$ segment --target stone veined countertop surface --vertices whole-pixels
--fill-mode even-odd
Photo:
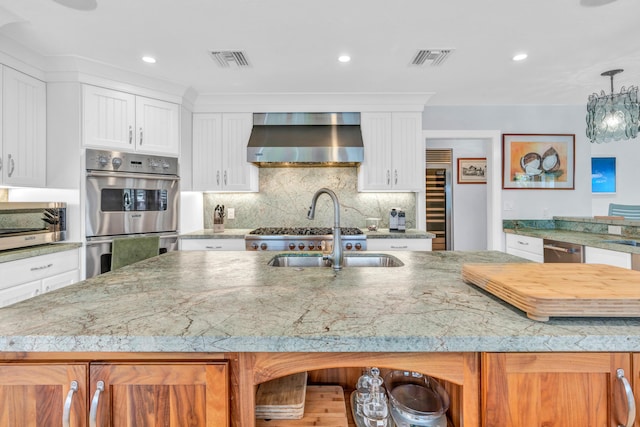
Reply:
[[[0,263],[13,261],[44,255],[75,249],[82,247],[82,243],[78,242],[61,242],[57,243],[53,243],[21,248],[9,250],[0,251]]]
[[[431,239],[435,238],[435,234],[421,230],[413,229],[406,230],[405,232],[392,232],[388,229],[380,229],[374,232],[362,229],[363,233],[366,235],[367,239],[389,239],[398,238],[421,239]],[[224,232],[216,232],[214,233],[212,229],[205,229],[180,235],[180,238],[185,239],[208,239],[212,238],[227,239],[243,239],[246,234],[249,234],[252,229],[228,229],[226,227]]]
[[[223,352],[366,352],[551,351],[640,351],[640,320],[633,318],[552,318],[548,323],[529,320],[524,313],[461,279],[461,266],[466,263],[526,262],[520,258],[500,252],[393,252],[405,265],[393,268],[346,268],[336,274],[331,268],[298,268],[268,267],[267,262],[277,252],[255,252],[175,251],[0,309],[0,351],[26,351]]]

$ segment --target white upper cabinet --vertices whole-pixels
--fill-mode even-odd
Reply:
[[[254,192],[258,192],[258,167],[246,161],[246,149],[252,127],[252,113],[195,113],[193,117],[193,189],[197,191]]]
[[[424,159],[422,145],[422,117],[420,112],[408,112],[384,113],[361,113],[361,126],[364,144],[364,160],[359,168],[358,177],[358,191],[420,191],[424,185]]]
[[[120,151],[136,151],[157,154],[179,155],[179,105],[172,103],[153,99],[113,90],[87,85],[83,85],[83,141],[85,146]]]
[[[2,140],[1,149],[2,184],[9,185],[36,187],[45,187],[46,181],[46,83],[8,67],[2,67]]]

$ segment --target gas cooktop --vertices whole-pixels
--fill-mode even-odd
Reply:
[[[251,232],[245,236],[245,246],[247,250],[293,250],[298,251],[321,250],[331,250],[333,243],[333,228],[329,227],[262,227],[251,231]],[[342,243],[344,251],[359,250],[366,250],[366,237],[360,229],[351,227],[341,227]]]
[[[272,236],[279,235],[308,236],[323,235],[329,235],[333,234],[333,227],[262,227],[251,231],[250,234],[255,235],[268,235]],[[343,236],[359,235],[364,233],[359,228],[351,227],[341,227],[340,229]]]

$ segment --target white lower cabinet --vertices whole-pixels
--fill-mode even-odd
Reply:
[[[620,267],[628,269],[631,269],[632,265],[631,254],[627,253],[586,246],[585,249],[585,263],[592,264],[603,264]]]
[[[419,239],[397,238],[391,238],[387,239],[367,239],[367,251],[432,251],[432,239]]]
[[[0,276],[4,278],[0,284],[0,307],[6,306],[77,282],[80,278],[79,249],[37,256],[20,260],[0,263]]]
[[[213,251],[245,251],[245,243],[244,239],[180,239],[180,250],[187,251],[196,251],[200,250]]]
[[[542,263],[544,259],[543,239],[534,237],[512,234],[506,234],[506,253],[524,258],[536,262]]]

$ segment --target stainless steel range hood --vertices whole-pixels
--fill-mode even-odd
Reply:
[[[253,129],[247,146],[247,161],[266,167],[285,166],[352,166],[362,162],[364,149],[360,125],[360,113],[253,113]]]

